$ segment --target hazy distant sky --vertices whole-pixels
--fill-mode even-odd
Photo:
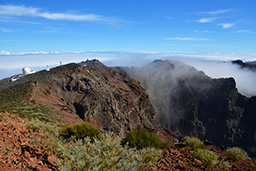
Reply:
[[[256,0],[63,0],[59,1],[55,0],[0,0],[0,64],[5,65],[8,69],[8,61],[18,61],[18,58],[23,62],[31,62],[31,65],[39,65],[43,59],[49,60],[62,54],[78,54],[87,51],[136,52],[150,52],[177,54],[194,54],[220,55],[224,61],[226,56],[235,55],[243,59],[245,55],[251,59],[256,59],[256,14],[255,10],[256,4]],[[20,58],[18,56],[29,56],[28,58]]]

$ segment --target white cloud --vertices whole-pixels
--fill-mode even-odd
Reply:
[[[225,29],[233,27],[235,24],[233,23],[221,23],[217,25],[220,26],[221,26]]]
[[[246,30],[239,30],[235,32],[239,33],[248,33],[250,31]]]
[[[11,53],[7,51],[0,51],[0,55],[11,55]]]
[[[206,33],[211,32],[208,30],[204,30],[201,32]]]
[[[15,31],[3,28],[0,28],[0,31],[6,33],[10,32],[14,32]]]
[[[172,38],[167,38],[164,40],[174,40],[189,41],[209,41],[209,39],[203,38],[198,38],[184,37],[176,37]]]
[[[9,5],[0,5],[0,15],[19,16],[20,16],[41,17],[46,19],[55,20],[64,20],[83,21],[89,21],[93,22],[97,21],[112,22],[114,21],[114,18],[101,16],[102,15],[88,14],[84,14],[80,15],[65,13],[59,13],[43,12],[38,8],[21,6]]]
[[[15,53],[11,53],[14,55],[32,55],[45,54],[49,54],[49,52],[39,51],[41,52],[36,51],[34,52],[25,52]]]
[[[211,31],[207,30],[193,30],[193,32],[198,33],[200,32],[205,33],[209,33]]]
[[[196,22],[201,23],[208,23],[212,22],[218,18],[215,17],[211,17],[207,18],[202,18],[198,20],[196,20]]]
[[[92,14],[81,15],[77,15],[61,13],[49,13],[45,12],[43,13],[39,13],[39,15],[37,15],[47,19],[56,20],[66,20],[83,21],[101,21],[105,20],[105,18],[101,16]]]
[[[249,33],[256,34],[256,32],[251,31],[247,30],[237,30],[239,31],[234,31],[234,33]]]
[[[4,15],[8,15],[23,16],[38,16],[39,12],[39,9],[30,7],[19,6],[9,5],[0,5],[0,14]]]
[[[58,30],[45,30],[43,31],[37,31],[37,33],[54,33]]]
[[[214,15],[218,15],[230,12],[231,11],[233,10],[230,9],[225,9],[221,10],[209,11],[200,12],[200,14]]]
[[[14,53],[16,52],[1,51],[0,50],[0,55],[42,55],[53,54],[57,54],[61,53],[57,51],[53,52],[38,51],[28,52],[18,52]]]
[[[196,44],[191,44],[190,46],[197,47],[202,45]]]

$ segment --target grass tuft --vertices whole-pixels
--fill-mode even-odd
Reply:
[[[229,158],[235,161],[239,161],[246,160],[248,157],[247,153],[242,149],[238,147],[234,147],[232,148],[228,148],[226,151],[228,155]]]
[[[221,160],[219,163],[217,168],[219,169],[217,170],[225,170],[225,171],[232,167],[228,161]]]
[[[200,140],[198,138],[194,137],[185,136],[184,139],[184,143],[185,141],[186,146],[193,147],[195,149],[201,149],[199,148],[203,149],[205,148],[205,147],[204,143]]]
[[[212,151],[207,150],[209,149],[195,149],[195,150],[191,152],[193,156],[201,160],[204,166],[208,168],[212,168],[218,164],[218,155],[217,155]]]

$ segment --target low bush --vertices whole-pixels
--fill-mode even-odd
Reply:
[[[225,151],[227,152],[229,158],[235,161],[237,161],[246,160],[248,157],[247,153],[242,149],[238,147],[232,147],[234,148],[229,148]]]
[[[59,138],[54,140],[58,143],[50,144],[54,146],[53,153],[64,160],[60,160],[56,158],[55,162],[58,167],[58,170],[62,171],[71,170],[134,170],[143,170],[147,167],[157,163],[161,156],[161,151],[154,148],[145,148],[141,150],[137,150],[134,148],[128,148],[128,145],[122,146],[120,137],[112,137],[110,133],[102,137],[101,140],[95,139],[94,143],[91,143],[89,137],[82,139],[75,140],[74,143],[69,143],[65,140]]]
[[[90,137],[92,141],[94,137],[95,138],[99,139],[101,138],[100,131],[92,126],[91,124],[87,123],[77,123],[79,124],[75,124],[64,127],[60,130],[60,135],[64,137],[64,138],[68,138],[73,137],[76,139],[82,139],[86,137]]]
[[[218,163],[218,155],[217,155],[212,151],[207,150],[209,149],[195,149],[195,150],[191,152],[193,156],[201,160],[204,166],[208,168],[211,168],[217,165]]]
[[[131,147],[135,147],[139,149],[141,149],[147,147],[154,147],[158,149],[168,148],[168,143],[164,142],[163,142],[159,139],[157,135],[152,132],[149,132],[147,129],[143,128],[144,129],[135,130],[133,131],[125,137],[122,141],[122,143],[123,145],[129,143],[127,144]]]
[[[221,160],[218,165],[218,170],[225,170],[225,171],[232,167],[228,161]]]
[[[53,133],[58,136],[59,134],[59,127],[52,123],[46,122],[44,122],[38,119],[33,119],[25,124],[26,128],[31,129],[34,131],[43,130],[50,133]]]
[[[186,145],[195,148],[193,149],[197,149],[202,148],[202,149],[206,147],[205,146],[204,143],[200,140],[198,138],[194,137],[185,136],[184,139],[184,141]]]

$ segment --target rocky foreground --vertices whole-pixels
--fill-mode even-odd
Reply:
[[[58,170],[53,162],[53,157],[50,152],[40,148],[33,144],[32,137],[41,133],[39,132],[34,132],[31,130],[26,128],[24,123],[28,121],[27,119],[23,119],[14,114],[5,113],[1,113],[4,119],[0,121],[0,171],[21,170]]]
[[[2,119],[0,122],[0,171],[21,170],[57,170],[57,167],[54,162],[54,155],[51,154],[51,152],[44,149],[37,145],[34,141],[33,136],[41,134],[40,130],[35,132],[30,129],[26,129],[25,123],[29,120],[23,119],[14,114],[11,114],[4,112],[1,113]],[[162,156],[156,165],[150,168],[145,169],[148,170],[153,170],[153,168],[157,170],[216,170],[218,168],[208,169],[203,165],[201,161],[193,157],[190,153],[191,149],[185,147],[184,142],[180,142],[175,145],[164,150],[162,150]],[[256,170],[256,159],[252,159],[250,158],[244,161],[234,162],[228,158],[226,154],[224,149],[217,148],[209,144],[206,148],[213,151],[220,156],[220,158],[230,162],[231,166],[228,170]]]

